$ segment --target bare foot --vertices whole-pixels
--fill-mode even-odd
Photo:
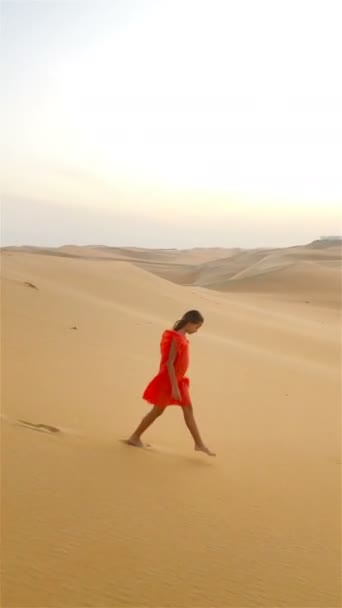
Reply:
[[[215,457],[216,455],[215,453],[211,451],[204,445],[195,445],[195,451],[200,451],[212,457]]]
[[[140,440],[142,439],[137,439],[133,437],[132,437],[128,439],[124,442],[131,446],[141,448],[146,448],[150,447],[150,444],[145,444]]]

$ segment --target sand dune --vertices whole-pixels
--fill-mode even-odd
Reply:
[[[280,293],[284,297],[294,297],[297,299],[301,297],[311,304],[313,299],[316,304],[329,305],[338,309],[341,299],[341,278],[340,269],[328,268],[323,267],[319,268],[314,264],[309,262],[305,262],[297,264],[288,264],[285,260],[282,265],[281,260],[278,265],[269,267],[261,264],[257,268],[249,269],[235,277],[226,286],[227,290],[237,290],[253,292],[258,292],[262,291],[271,294]]]
[[[71,248],[56,250],[4,250],[1,257],[2,369],[3,521],[3,607],[172,607],[336,607],[341,605],[339,582],[340,549],[339,534],[340,426],[339,251],[306,249],[241,252],[232,251],[152,252],[131,249]],[[154,449],[140,452],[119,441],[128,435],[146,409],[139,398],[146,382],[157,371],[159,334],[188,308],[202,309],[207,321],[202,331],[192,339],[192,393],[198,420],[208,443],[219,453],[215,462],[195,454],[177,408],[166,412],[148,435]]]
[[[17,252],[44,255],[50,255],[56,257],[72,257],[89,259],[106,258],[106,259],[119,260],[161,263],[195,264],[196,265],[210,261],[228,257],[237,253],[239,249],[209,248],[196,248],[187,250],[167,249],[157,249],[151,250],[134,247],[115,247],[95,245],[91,246],[84,246],[66,245],[57,248],[25,246],[21,247],[6,247],[1,250],[8,253]]]
[[[284,296],[303,301],[312,300],[317,304],[340,308],[341,302],[341,255],[342,249],[335,247],[323,250],[316,250],[309,247],[299,247],[286,249],[245,251],[223,260],[217,260],[198,267],[194,283],[218,291],[237,291],[253,293],[266,293],[272,295],[280,293]]]
[[[120,261],[128,262],[155,275],[179,285],[202,287],[223,292],[236,292],[268,294],[273,296],[278,293],[293,300],[340,308],[342,291],[341,274],[342,246],[334,241],[316,241],[308,245],[278,249],[263,249],[247,250],[214,248],[210,249],[174,250],[148,250],[144,249],[94,246],[90,247],[66,246],[57,249],[49,248],[7,248],[4,252],[8,255],[18,252],[43,256],[72,258],[85,260]]]
[[[224,275],[218,276],[217,272],[207,287],[221,291],[238,291],[252,293],[264,293],[273,296],[280,293],[283,298],[290,298],[320,305],[327,305],[339,310],[341,303],[341,292],[342,280],[340,264],[330,259],[326,260],[312,261],[293,260],[288,256],[274,254],[260,259],[254,264],[248,266],[228,278]]]

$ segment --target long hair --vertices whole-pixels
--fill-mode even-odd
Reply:
[[[200,324],[204,322],[204,319],[201,313],[197,310],[191,310],[186,312],[180,320],[176,321],[176,322],[173,327],[174,331],[178,331],[182,329],[189,323]]]

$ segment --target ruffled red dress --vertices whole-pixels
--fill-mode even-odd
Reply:
[[[173,330],[166,330],[162,335],[160,346],[161,354],[161,359],[159,372],[147,386],[143,394],[143,399],[152,404],[159,407],[165,407],[169,405],[176,405],[184,407],[191,406],[191,400],[189,392],[189,387],[190,381],[185,375],[189,365],[189,342],[185,336]],[[167,366],[171,345],[174,339],[176,343],[177,353],[174,365],[175,372],[181,397],[180,401],[173,400],[171,382]]]

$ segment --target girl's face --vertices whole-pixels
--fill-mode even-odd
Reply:
[[[186,332],[189,334],[193,334],[195,333],[202,327],[203,323],[204,322],[199,322],[201,323],[188,323],[186,327]]]

